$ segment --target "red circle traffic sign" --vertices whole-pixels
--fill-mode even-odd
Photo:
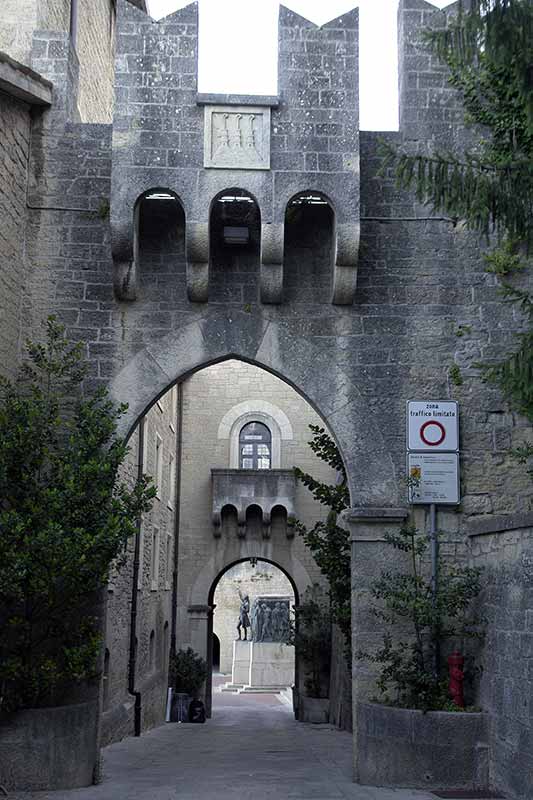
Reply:
[[[444,441],[446,434],[444,426],[438,420],[429,420],[422,425],[420,429],[420,437],[426,446],[439,446]],[[427,438],[427,434],[431,435],[431,433],[435,434],[436,432],[430,430],[433,426],[437,428],[438,432],[437,434],[438,438],[434,440]]]

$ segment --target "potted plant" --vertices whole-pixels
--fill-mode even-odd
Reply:
[[[207,662],[190,647],[185,650],[181,649],[170,656],[169,677],[170,685],[173,692],[173,698],[171,716],[171,721],[187,722],[190,702],[196,698],[202,688],[207,676]]]
[[[384,570],[371,587],[374,615],[387,626],[382,646],[373,652],[357,652],[355,658],[369,661],[377,667],[376,685],[379,693],[372,703],[359,703],[357,709],[357,726],[362,746],[359,750],[358,778],[362,783],[395,785],[423,788],[429,784],[458,789],[486,789],[487,732],[485,716],[472,707],[463,710],[457,704],[457,691],[450,697],[448,676],[443,669],[447,642],[451,645],[481,637],[481,620],[476,617],[473,602],[481,589],[480,571],[472,568],[437,564],[438,582],[428,574],[427,559],[428,539],[413,526],[406,524],[396,533],[387,533],[384,538],[398,553],[397,561],[405,560],[405,569]],[[449,663],[455,663],[456,676],[460,657],[456,653]]]
[[[304,694],[298,696],[298,719],[303,722],[324,723],[329,722],[329,701],[328,697],[329,679],[329,671],[331,656],[331,635],[332,623],[329,599],[321,586],[316,583],[306,590],[302,603],[296,609],[296,620],[291,622],[288,644],[295,645],[297,656],[303,663],[305,671]]]

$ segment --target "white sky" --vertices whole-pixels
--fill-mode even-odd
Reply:
[[[277,28],[278,0],[200,0],[199,91],[206,92],[248,94],[277,94]],[[283,4],[320,26],[359,5],[360,11],[360,127],[364,130],[395,130],[398,124],[397,101],[397,70],[396,15],[399,0],[287,0]],[[147,0],[149,12],[153,18],[158,19],[188,4],[189,0]],[[431,4],[440,8],[450,5],[451,0],[431,0]]]

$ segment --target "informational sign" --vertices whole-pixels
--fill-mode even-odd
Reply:
[[[459,487],[459,453],[439,453],[409,453],[407,459],[409,482],[409,502],[413,504],[456,504],[460,502]]]
[[[456,452],[459,448],[458,405],[455,401],[409,401],[407,405],[407,447],[408,451],[431,452]]]

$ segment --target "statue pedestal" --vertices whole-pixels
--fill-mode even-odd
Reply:
[[[294,647],[275,642],[269,642],[261,643],[245,641],[235,641],[233,647],[232,685],[243,685],[244,691],[266,689],[279,689],[291,686],[294,682],[294,668],[295,662]]]
[[[250,670],[252,642],[248,641],[233,641],[233,648],[232,675],[232,685],[247,685],[250,681]]]

